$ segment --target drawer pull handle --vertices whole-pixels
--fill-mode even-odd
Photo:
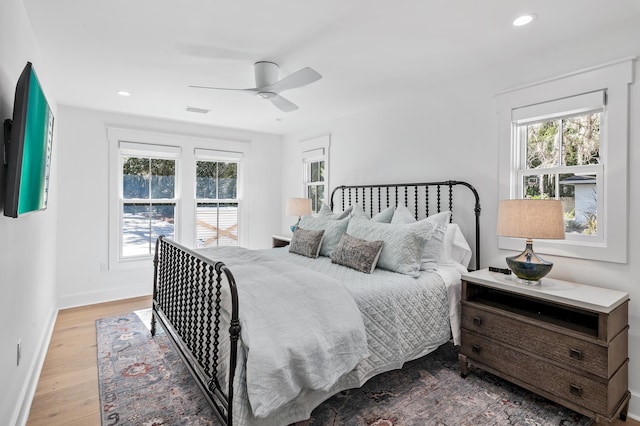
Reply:
[[[477,354],[479,354],[481,350],[480,346],[478,345],[472,345],[472,351]]]
[[[582,360],[583,356],[582,355],[582,351],[578,349],[572,348],[570,350],[570,357],[577,360]]]
[[[474,317],[473,320],[473,324],[477,326],[480,326],[482,323],[482,319],[479,317]]]
[[[582,390],[581,387],[578,386],[574,384],[570,384],[570,393],[579,397],[581,397]]]

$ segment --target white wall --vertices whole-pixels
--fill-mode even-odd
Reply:
[[[280,223],[281,178],[282,145],[280,136],[231,130],[67,107],[61,106],[59,110],[58,130],[59,140],[58,161],[60,190],[57,227],[59,235],[57,247],[58,257],[58,294],[60,307],[69,307],[148,294],[152,292],[153,266],[151,261],[140,269],[122,271],[104,270],[108,263],[109,173],[109,154],[106,126],[214,139],[250,141],[250,152],[243,161],[245,176],[245,190],[242,208],[247,219],[242,230],[247,235],[246,246],[250,248],[266,248],[271,246],[271,235],[278,231]]]
[[[494,69],[439,87],[410,99],[395,102],[284,137],[285,164],[296,164],[283,172],[283,196],[300,195],[301,169],[299,157],[299,141],[323,134],[331,134],[330,167],[330,185],[363,183],[414,182],[450,179],[466,180],[476,187],[480,195],[482,208],[481,225],[483,236],[481,240],[482,266],[505,266],[504,257],[515,253],[499,250],[495,233],[498,196],[498,123],[494,96],[501,91],[622,58],[640,54],[640,50],[635,41],[640,39],[640,27],[624,28],[605,34],[594,34],[592,39],[584,39],[570,45],[570,49],[555,48],[541,53],[540,57],[514,59],[511,63],[497,64]],[[632,165],[640,164],[640,102],[640,72],[636,68],[635,83],[631,87],[631,122],[629,148],[630,176],[630,194],[614,194],[614,196],[629,196],[629,264],[619,264],[555,257],[549,257],[555,264],[550,276],[625,291],[630,294],[629,330],[630,386],[633,395],[629,415],[640,419],[640,275],[640,229],[635,222],[640,206],[640,170]],[[289,222],[281,220],[281,232],[285,232]]]
[[[25,421],[44,357],[57,310],[55,304],[56,246],[56,210],[58,194],[58,168],[57,153],[58,137],[54,134],[48,210],[29,214],[16,219],[4,217],[0,212],[0,325],[0,383],[2,387],[0,402],[0,423],[10,425]],[[0,5],[0,121],[12,116],[16,81],[28,60],[33,64],[57,120],[56,104],[52,93],[47,90],[47,77],[51,75],[44,64],[39,61],[40,56],[21,0],[1,0]],[[0,199],[4,201],[4,168],[0,165]],[[22,339],[22,362],[17,366],[17,341]],[[4,138],[0,130],[0,141]]]

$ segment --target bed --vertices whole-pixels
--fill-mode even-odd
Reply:
[[[306,419],[314,408],[331,396],[343,390],[360,386],[373,376],[402,366],[405,362],[425,355],[453,338],[455,344],[459,338],[459,320],[460,274],[469,262],[477,270],[480,264],[479,197],[473,186],[460,180],[411,184],[338,186],[331,194],[331,204],[317,217],[303,218],[290,247],[256,251],[233,247],[192,250],[163,237],[158,238],[154,260],[154,279],[152,335],[156,334],[156,322],[160,323],[190,371],[219,420],[226,425],[283,425]],[[312,246],[318,258],[293,252],[310,248],[303,232],[322,242]],[[425,254],[434,246],[423,243],[438,240],[437,261],[425,262]],[[368,255],[354,264],[353,247]],[[412,245],[421,245],[417,261],[411,259],[416,249]],[[474,244],[475,250],[466,245],[469,240]]]

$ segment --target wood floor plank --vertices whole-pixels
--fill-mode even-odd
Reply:
[[[98,389],[97,352],[95,320],[134,311],[151,307],[151,298],[146,296],[137,298],[61,310],[58,315],[27,423],[28,426],[74,426],[100,425],[100,409]]]
[[[100,407],[98,390],[97,355],[95,321],[102,318],[130,312],[151,307],[151,296],[136,298],[63,310],[59,312],[40,378],[32,404],[27,424],[29,426],[100,426]],[[640,426],[640,422],[630,419],[626,422],[616,421],[613,426]]]

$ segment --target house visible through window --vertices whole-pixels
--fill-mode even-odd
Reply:
[[[237,188],[238,176],[238,162],[209,161],[196,161],[196,247],[203,247],[238,245],[238,192]]]

